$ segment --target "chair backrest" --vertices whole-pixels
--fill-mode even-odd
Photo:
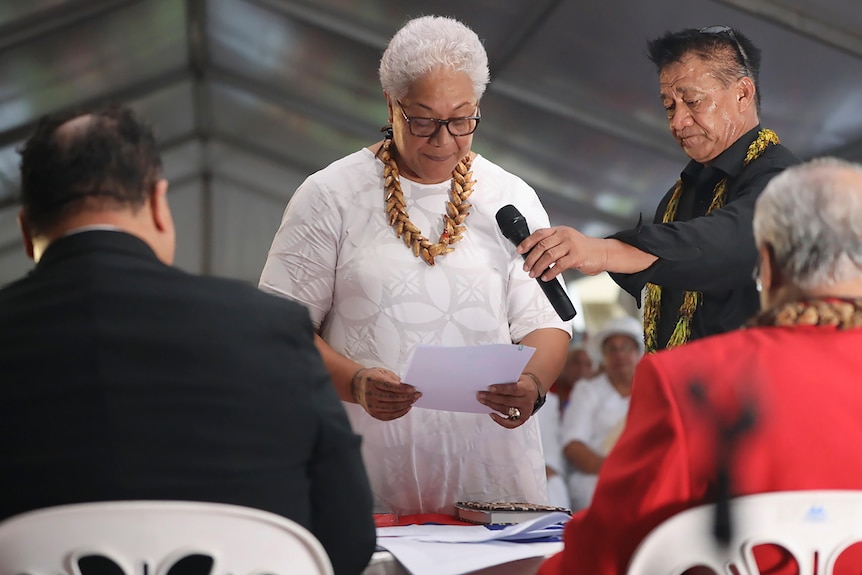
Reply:
[[[668,519],[650,532],[637,548],[629,565],[628,575],[678,575],[695,566],[705,566],[720,574],[754,575],[758,573],[752,549],[761,544],[780,545],[796,559],[801,574],[830,575],[840,554],[854,543],[862,541],[862,491],[831,491],[809,490],[765,493],[738,497],[730,500],[731,539],[727,547],[721,547],[712,535],[715,516],[715,505],[702,505],[682,512]]]
[[[106,571],[128,575],[166,575],[186,557],[203,559],[213,575],[285,575],[332,575],[332,565],[323,547],[309,531],[289,519],[264,511],[228,504],[176,501],[119,501],[63,505],[20,514],[0,523],[0,575],[81,575],[81,566],[100,561],[99,556],[109,559],[118,566]],[[173,573],[189,570],[174,569]]]

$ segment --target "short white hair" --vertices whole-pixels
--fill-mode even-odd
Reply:
[[[839,282],[862,278],[862,165],[834,158],[819,158],[787,169],[770,181],[756,203],[753,223],[755,239],[758,245],[768,244],[772,247],[776,264],[783,275],[798,287],[804,290],[829,286]]]
[[[459,21],[449,17],[433,16],[423,16],[409,21],[393,36],[383,54],[379,65],[379,75],[382,89],[393,98],[399,99],[405,96],[411,84],[430,72],[441,68],[449,71],[466,73],[473,85],[474,94],[477,100],[481,98],[490,79],[487,54],[482,43],[476,33]]]

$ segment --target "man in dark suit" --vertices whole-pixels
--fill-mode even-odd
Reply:
[[[26,251],[37,262],[34,271],[0,291],[0,519],[32,509],[75,502],[130,499],[166,499],[223,502],[264,509],[288,517],[310,529],[328,551],[337,574],[359,573],[368,562],[375,542],[371,495],[360,454],[360,438],[354,434],[313,342],[312,326],[306,308],[238,282],[190,275],[171,267],[176,237],[153,133],[126,108],[109,108],[43,119],[21,151],[22,209],[19,217]]]

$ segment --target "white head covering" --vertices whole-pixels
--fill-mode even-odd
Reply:
[[[640,353],[643,354],[645,348],[644,341],[643,326],[641,322],[630,316],[622,316],[610,319],[595,336],[593,340],[599,353],[599,357],[601,357],[601,350],[605,340],[614,335],[622,335],[630,337],[637,343]]]

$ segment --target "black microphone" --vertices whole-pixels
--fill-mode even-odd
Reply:
[[[496,214],[496,220],[504,236],[517,246],[530,235],[526,220],[522,214],[512,204],[501,207]],[[540,275],[536,279],[546,296],[561,319],[568,321],[576,315],[576,311],[561,283],[555,278],[547,282],[542,280]],[[522,257],[526,258],[528,254],[524,253]]]

